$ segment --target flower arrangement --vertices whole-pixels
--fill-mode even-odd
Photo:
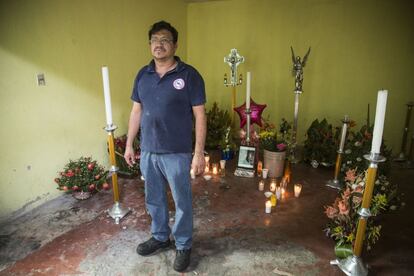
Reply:
[[[356,174],[357,169],[347,171],[345,179],[345,187],[340,196],[336,198],[333,204],[325,207],[325,214],[330,220],[325,230],[326,235],[334,239],[338,246],[352,248],[354,244],[359,218],[358,210],[361,208],[363,194],[367,175],[367,171]],[[366,235],[364,245],[369,251],[380,237],[381,226],[378,219],[379,215],[390,209],[396,209],[396,206],[390,205],[390,201],[397,195],[397,189],[396,185],[391,185],[385,176],[379,176],[374,185],[374,189],[370,209],[372,215],[376,217],[367,220]]]
[[[63,170],[59,173],[59,177],[55,178],[55,181],[58,185],[58,189],[67,192],[93,192],[98,191],[103,188],[104,189],[109,189],[109,184],[105,182],[108,172],[100,165],[94,160],[90,157],[81,157],[76,160],[70,160],[65,166]]]
[[[290,124],[283,118],[281,122],[279,132],[276,128],[275,125],[271,123],[268,119],[263,119],[263,125],[260,130],[259,135],[259,141],[261,148],[262,148],[268,151],[277,152],[282,152],[287,150],[288,144],[288,132],[290,128]]]

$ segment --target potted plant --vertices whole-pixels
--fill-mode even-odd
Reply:
[[[61,172],[59,172],[59,177],[55,178],[55,181],[58,185],[58,189],[69,193],[73,193],[73,196],[78,199],[85,199],[90,197],[93,193],[102,189],[109,189],[109,184],[105,182],[108,172],[100,165],[90,157],[81,157],[76,160],[71,160],[66,164]]]
[[[260,130],[259,135],[259,144],[263,151],[264,168],[268,168],[268,177],[280,177],[283,173],[284,163],[286,156],[287,144],[286,137],[287,137],[286,133],[285,128],[282,128],[278,131],[275,126],[267,120],[263,120],[263,125]],[[286,122],[283,118],[282,123]],[[283,132],[279,131],[282,130]]]
[[[316,169],[321,163],[326,166],[330,166],[335,163],[335,160],[339,142],[339,133],[340,135],[339,127],[335,127],[335,128],[324,119],[321,122],[317,119],[312,122],[312,123],[308,130],[306,135],[307,137],[304,143],[304,160],[308,162]]]
[[[228,111],[220,109],[217,103],[218,102],[214,102],[212,108],[206,112],[207,122],[207,132],[205,146],[208,149],[219,149],[220,143],[221,141],[228,131],[227,128],[231,126],[231,118]]]

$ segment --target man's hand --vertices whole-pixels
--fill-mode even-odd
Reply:
[[[134,150],[132,146],[127,146],[125,151],[124,158],[127,164],[132,167],[135,163],[135,155]]]
[[[195,153],[192,160],[191,168],[196,176],[203,173],[205,169],[205,163],[204,154],[202,153]]]

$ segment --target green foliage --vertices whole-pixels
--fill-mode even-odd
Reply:
[[[344,152],[342,158],[341,172],[344,173],[352,169],[356,169],[356,173],[361,173],[367,169],[369,163],[364,157],[364,155],[369,154],[371,150],[373,127],[362,126],[359,131],[353,131],[352,129],[355,123],[351,122],[349,126],[347,137],[344,147]],[[385,157],[386,161],[378,164],[378,175],[388,175],[391,167],[391,156],[392,152],[387,147],[387,146],[384,140],[381,145],[381,155]]]
[[[309,162],[315,160],[321,163],[334,164],[336,156],[338,144],[339,132],[339,128],[335,127],[335,128],[324,119],[321,122],[317,119],[312,122],[312,123],[308,130],[307,129],[306,139],[304,143],[304,159]]]
[[[140,171],[139,167],[140,149],[140,142],[138,138],[139,136],[138,134],[134,140],[133,145],[133,146],[135,154],[135,158],[137,161],[134,166],[130,167],[126,162],[124,158],[124,155],[126,147],[127,135],[123,135],[114,139],[115,153],[116,161],[117,165],[119,168],[119,174],[122,175],[132,176],[136,176],[138,175]]]
[[[63,170],[59,173],[59,177],[54,179],[58,185],[58,189],[64,191],[68,192],[77,191],[85,191],[83,192],[92,191],[92,192],[102,188],[102,184],[106,181],[106,179],[108,172],[100,165],[94,160],[90,157],[81,157],[76,160],[70,160],[65,166]]]
[[[223,146],[236,147],[232,140],[234,134],[231,128],[231,118],[227,110],[223,110],[219,108],[217,103],[214,101],[212,108],[206,113],[207,119],[207,130],[206,141],[205,145],[206,149],[218,149]],[[227,138],[228,144],[225,146],[226,136]]]

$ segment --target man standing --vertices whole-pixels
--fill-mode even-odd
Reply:
[[[166,184],[170,187],[175,204],[175,221],[172,231],[175,240],[176,254],[173,268],[180,273],[189,266],[192,243],[193,222],[190,168],[197,174],[203,173],[205,164],[204,157],[204,149],[206,130],[206,118],[204,105],[206,100],[204,82],[197,70],[181,61],[175,54],[177,47],[178,31],[166,21],[161,21],[154,24],[149,31],[150,48],[153,60],[139,71],[136,77],[132,94],[133,105],[129,121],[127,145],[124,157],[127,163],[131,165],[135,162],[133,146],[133,141],[140,128],[141,131],[141,152],[140,167],[145,180],[145,195],[146,207],[152,219],[151,228],[152,237],[145,242],[138,245],[137,254],[147,256],[163,248],[168,248],[171,243],[169,237],[171,233],[166,190]],[[192,137],[193,115],[195,119],[195,151],[192,157]]]

